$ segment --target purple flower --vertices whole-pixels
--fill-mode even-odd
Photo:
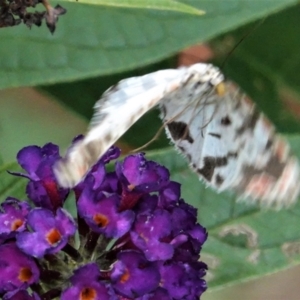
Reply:
[[[139,153],[141,154],[131,155],[126,157],[123,163],[117,162],[116,167],[116,173],[121,184],[122,188],[122,207],[130,208],[134,206],[143,195],[159,190],[169,182],[169,171],[164,167],[152,161],[147,161],[145,158],[143,153]]]
[[[193,264],[184,263],[180,262],[173,262],[166,264],[159,262],[158,264],[161,276],[161,287],[167,290],[172,300],[173,299],[197,299],[206,289],[206,283],[204,280],[200,279],[205,275],[206,265],[200,262],[193,262]]]
[[[101,186],[99,185],[109,185],[111,180],[110,180],[106,177],[108,177],[106,173],[105,166],[108,163],[112,160],[118,158],[120,155],[120,149],[116,147],[112,146],[99,160],[92,168],[85,178],[85,180],[78,184],[74,189],[78,199],[82,191],[86,186],[87,184],[94,190],[95,190]],[[78,140],[77,138],[76,141]],[[116,175],[115,178],[116,180]]]
[[[78,210],[79,214],[95,232],[102,233],[107,237],[119,238],[129,231],[134,218],[134,214],[133,211],[128,210],[120,212],[119,209],[120,202],[120,198],[117,194],[107,195],[102,192],[96,192],[92,190],[85,189],[81,195],[78,202]]]
[[[145,214],[139,214],[136,219],[132,232],[130,232],[133,244],[145,253],[144,254],[149,261],[162,260],[167,260],[172,258],[174,250],[172,245],[168,244],[170,234],[172,229],[171,224],[171,220],[170,215],[166,210],[158,209],[154,210],[156,211]],[[166,242],[163,240],[166,239]]]
[[[30,211],[30,205],[26,202],[22,202],[16,199],[10,197],[5,200],[1,205],[0,220],[0,236],[2,240],[6,239],[13,238],[16,234],[25,230],[26,226],[28,212]]]
[[[160,195],[159,204],[161,206],[165,207],[176,206],[180,196],[181,191],[180,188],[180,184],[176,182],[172,181],[171,180],[168,184],[161,189],[159,195]]]
[[[169,180],[169,171],[164,167],[152,161],[147,161],[145,158],[143,153],[139,153],[141,154],[131,155],[126,157],[123,163],[117,163],[116,167],[116,171],[120,179],[128,191],[135,191],[145,193],[149,193],[155,191],[157,191],[166,184]]]
[[[25,254],[13,243],[0,245],[0,293],[12,291],[21,287],[25,289],[30,285],[38,281],[39,277],[39,270],[33,258]]]
[[[43,147],[32,146],[26,147],[18,153],[18,161],[28,174],[11,173],[29,179],[26,192],[36,207],[31,207],[26,203],[9,197],[1,206],[0,218],[0,294],[4,299],[27,300],[53,299],[126,300],[132,299],[147,300],[198,299],[207,288],[203,277],[206,271],[206,265],[199,261],[201,248],[207,237],[207,232],[197,221],[197,210],[183,201],[180,195],[180,183],[170,181],[169,170],[153,161],[148,161],[143,154],[130,155],[121,162],[115,163],[115,170],[107,167],[108,163],[120,156],[120,149],[113,147],[94,165],[84,179],[70,191],[75,197],[74,207],[78,216],[75,220],[62,206],[69,191],[59,187],[53,174],[52,167],[60,158],[57,145],[48,144]],[[82,137],[78,137],[72,143],[76,143]],[[26,289],[32,290],[30,295]]]
[[[60,299],[63,300],[78,299],[101,300],[111,300],[116,299],[113,289],[109,285],[104,283],[100,281],[101,274],[96,264],[94,263],[90,263],[80,268],[75,271],[73,276],[70,278],[71,286],[65,290],[63,292]]]
[[[158,287],[160,280],[160,275],[157,266],[153,263],[149,261],[145,258],[143,254],[135,251],[123,251],[118,254],[117,259],[113,266],[111,277],[113,283],[113,287],[120,293],[130,298],[141,296],[150,292],[154,290]]]
[[[70,236],[74,235],[76,228],[73,218],[63,209],[58,209],[55,216],[51,211],[40,208],[36,208],[31,211],[28,216],[28,224],[34,232],[22,232],[17,237],[17,245],[26,253],[38,258],[42,257],[46,254],[52,254],[57,252],[63,248],[67,243]],[[36,245],[33,248],[32,245]]]
[[[108,150],[100,159],[100,161],[101,161],[105,164],[109,163],[111,160],[115,160],[115,159],[119,158],[120,154],[121,154],[121,150],[117,147],[115,146],[111,146]]]
[[[38,206],[50,209],[54,211],[64,203],[69,191],[58,186],[57,182],[52,169],[55,162],[60,159],[58,146],[50,143],[49,143],[42,147],[35,146],[29,146],[24,148],[18,152],[17,157],[18,162],[25,171],[27,171],[28,174],[11,172],[11,174],[28,178],[29,180],[26,190],[28,197]]]

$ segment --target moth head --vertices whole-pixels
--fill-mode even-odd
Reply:
[[[197,63],[189,67],[189,70],[195,73],[195,75],[199,81],[204,83],[208,83],[213,86],[216,86],[224,82],[225,78],[221,71],[216,67],[210,64]]]
[[[221,97],[225,95],[226,91],[226,86],[224,82],[221,82],[215,86],[215,88],[217,95]]]

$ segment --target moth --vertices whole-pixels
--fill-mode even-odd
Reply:
[[[198,63],[191,66],[158,71],[143,76],[130,78],[121,81],[107,90],[95,106],[95,112],[88,131],[85,137],[74,145],[64,158],[59,161],[54,167],[54,171],[59,182],[63,187],[72,187],[81,181],[92,166],[108,149],[123,134],[144,114],[158,104],[161,111],[161,117],[168,136],[177,148],[188,160],[192,169],[211,187],[219,192],[229,190],[236,192],[242,198],[248,198],[258,201],[263,205],[280,207],[289,205],[296,201],[299,191],[300,174],[298,160],[290,154],[289,146],[285,140],[275,132],[275,128],[264,115],[257,110],[254,103],[233,83],[225,79],[221,71],[211,64]]]

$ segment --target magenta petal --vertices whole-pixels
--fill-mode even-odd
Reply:
[[[36,170],[40,163],[43,156],[41,150],[41,148],[37,146],[27,146],[29,147],[25,147],[19,151],[17,155],[17,159],[22,168],[28,172],[30,174],[34,174]]]
[[[28,223],[34,232],[22,232],[16,237],[18,247],[28,254],[32,256],[40,258],[47,254],[54,254],[63,248],[68,243],[68,238],[74,234],[76,229],[75,222],[71,216],[63,209],[58,209],[56,216],[49,210],[37,208],[32,210],[28,216]],[[33,248],[32,245],[36,245]]]
[[[108,300],[117,299],[115,295],[114,296],[115,298],[110,297],[114,294],[110,286],[99,280],[100,276],[100,272],[98,266],[94,263],[90,263],[74,271],[74,275],[70,279],[72,285],[68,289],[64,290],[60,299],[63,300],[78,299],[82,299],[82,293],[88,293],[92,294],[96,296],[96,298],[90,298],[97,300]]]
[[[158,287],[160,280],[160,275],[157,268],[155,263],[148,262],[142,254],[135,251],[124,251],[119,253],[117,262],[113,266],[112,275],[112,279],[114,288],[122,294],[127,296],[131,298],[143,295],[148,293],[154,290]]]
[[[24,288],[28,287],[31,284],[36,282],[39,278],[39,270],[35,262],[32,258],[25,254],[13,243],[0,245],[0,293],[7,291],[11,291],[22,286]],[[22,281],[22,277],[19,276],[21,271],[25,268],[28,269],[31,277],[27,277],[26,281]]]

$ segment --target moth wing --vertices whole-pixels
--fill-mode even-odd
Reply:
[[[235,85],[229,82],[224,82],[225,90],[224,94],[219,95],[215,88],[211,87],[211,93],[194,95],[193,104],[186,108],[182,113],[166,126],[167,132],[179,150],[186,156],[195,172],[206,181],[208,185],[219,191],[232,190],[236,192],[243,198],[248,198],[261,201],[262,205],[282,207],[294,202],[299,193],[299,184],[300,174],[298,160],[289,154],[289,146],[280,136],[275,133],[275,129],[263,114],[257,111],[253,102],[238,90]],[[178,109],[170,102],[162,102],[168,121],[172,118]]]
[[[87,172],[108,149],[113,144],[144,114],[159,102],[162,97],[170,92],[175,90],[180,86],[185,70],[186,69],[171,69],[159,71],[142,76],[126,79],[121,81],[116,85],[107,90],[95,105],[95,113],[92,119],[89,130],[84,138],[73,145],[67,154],[65,158],[56,163],[54,167],[54,171],[60,185],[64,187],[70,187],[74,186],[85,176]]]
[[[241,93],[237,87],[231,82],[227,82],[224,96],[220,98],[219,104],[211,123],[207,126],[206,138],[203,146],[201,170],[209,168],[213,170],[210,184],[219,190],[232,189],[242,196],[241,198],[249,198],[255,200],[260,201],[262,205],[279,207],[289,205],[295,201],[299,193],[299,186],[298,184],[300,177],[299,165],[297,159],[290,154],[288,143],[279,135],[275,132],[275,128],[267,118],[256,109],[255,105],[250,98]],[[210,166],[207,162],[212,155],[216,158]],[[214,134],[219,134],[219,137]]]

